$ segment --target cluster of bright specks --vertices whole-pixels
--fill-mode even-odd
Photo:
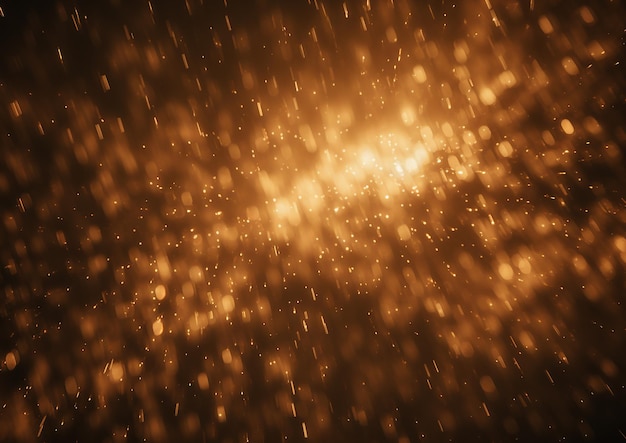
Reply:
[[[623,106],[626,88],[622,73],[624,7],[612,1],[491,2],[325,1],[210,2],[187,1],[79,5],[62,1],[44,11],[0,3],[3,41],[9,42],[0,73],[2,300],[0,308],[0,440],[197,441],[448,441],[626,439],[621,413],[624,409],[624,273],[626,254]]]

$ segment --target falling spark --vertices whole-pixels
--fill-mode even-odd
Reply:
[[[45,422],[47,418],[47,415],[44,415],[40,422],[38,430],[37,437],[40,437],[44,427]]]

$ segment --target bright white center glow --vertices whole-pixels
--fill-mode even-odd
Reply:
[[[342,139],[323,147],[317,163],[307,171],[298,173],[295,177],[286,178],[284,174],[262,175],[262,186],[268,197],[268,210],[272,224],[272,231],[284,238],[298,239],[298,227],[305,223],[315,231],[321,229],[322,225],[333,224],[342,214],[342,209],[349,207],[367,207],[366,200],[377,199],[392,205],[394,197],[409,189],[414,193],[423,185],[425,168],[435,150],[435,143],[425,143],[420,136],[411,138],[405,128],[376,132],[370,131],[342,145]],[[431,128],[422,129],[418,133],[432,133]]]

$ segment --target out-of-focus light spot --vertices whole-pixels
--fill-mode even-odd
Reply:
[[[416,114],[415,109],[411,106],[405,106],[402,111],[401,114],[401,118],[404,124],[408,126],[414,125],[416,121]]]
[[[562,61],[561,63],[564,69],[568,74],[573,76],[579,74],[579,70],[577,65],[575,61],[570,57],[565,57]]]
[[[227,167],[221,167],[218,172],[218,180],[223,190],[228,190],[232,189],[233,185],[233,182],[232,177],[230,171]]]
[[[517,82],[516,76],[515,75],[512,71],[508,70],[503,72],[498,76],[498,80],[501,85],[506,88],[510,88],[514,86]]]
[[[509,157],[513,154],[514,150],[513,147],[509,141],[504,140],[497,145],[498,152],[504,157]]]
[[[510,280],[514,277],[514,273],[513,269],[510,264],[506,263],[501,263],[498,268],[498,271],[501,277],[505,280]]]
[[[197,283],[204,281],[204,273],[201,267],[196,265],[193,265],[189,270],[189,276],[192,282]]]
[[[225,364],[231,364],[233,360],[231,351],[228,348],[222,351],[222,359]]]
[[[169,260],[167,256],[161,253],[157,258],[157,270],[159,274],[164,281],[168,281],[171,277],[171,272]]]
[[[564,133],[569,135],[573,134],[575,130],[573,125],[569,119],[563,119],[560,124],[561,128],[562,129]]]
[[[599,123],[595,118],[591,117],[586,117],[583,122],[584,128],[590,133],[596,135],[600,134],[602,132],[602,128]]]
[[[604,47],[597,41],[594,40],[587,45],[587,50],[590,56],[595,60],[601,60],[605,58],[606,56],[606,51]]]
[[[492,394],[492,393],[496,392],[496,386],[492,378],[488,376],[484,376],[480,378],[480,385],[484,392],[488,394]]]
[[[75,377],[71,376],[65,379],[65,389],[69,396],[75,396],[78,392],[78,384]]]
[[[396,43],[398,39],[397,36],[395,29],[392,27],[388,27],[386,31],[386,37],[388,42],[392,43]]]
[[[313,153],[317,151],[317,143],[314,135],[310,125],[304,124],[299,126],[299,131],[302,138],[304,140],[305,146],[308,152]]]
[[[166,297],[166,289],[164,285],[160,284],[155,289],[155,295],[157,299],[157,300],[161,301],[162,300]]]
[[[235,301],[232,295],[228,294],[227,294],[222,297],[221,303],[225,313],[229,314],[230,313],[234,310],[235,306]]]
[[[405,241],[409,240],[411,237],[411,232],[409,227],[405,224],[403,224],[397,228],[397,232],[400,239],[400,240]]]
[[[427,80],[427,75],[425,69],[422,65],[416,65],[413,69],[412,74],[415,81],[421,84],[425,83]]]
[[[495,104],[497,99],[496,95],[492,89],[487,87],[483,87],[479,92],[479,96],[480,100],[484,105],[489,106]]]
[[[123,379],[124,375],[124,367],[122,363],[120,362],[112,362],[114,363],[110,364],[109,370],[110,378],[115,381],[120,381]]]
[[[454,56],[457,62],[461,64],[465,64],[468,60],[469,48],[465,41],[460,41],[455,43],[454,50]]]
[[[186,191],[181,194],[181,201],[185,206],[189,206],[193,205],[193,198],[190,192],[188,191]]]
[[[489,140],[491,137],[491,131],[489,127],[485,125],[483,125],[479,127],[479,135],[482,140]]]
[[[17,351],[12,351],[8,353],[7,353],[5,357],[5,364],[7,368],[7,369],[11,371],[15,369],[19,361]]]
[[[226,416],[226,411],[224,406],[221,405],[217,407],[216,412],[217,417],[218,421],[222,423],[226,421],[227,417]]]
[[[588,6],[584,6],[580,8],[579,12],[582,19],[586,24],[593,24],[596,20],[594,15],[591,9]]]
[[[372,150],[367,149],[365,149],[361,151],[359,158],[360,158],[360,162],[363,167],[371,167],[376,165],[376,159],[375,155]]]
[[[159,336],[163,333],[164,329],[164,327],[163,323],[161,319],[158,319],[153,322],[152,327],[153,332],[155,336]]]
[[[198,385],[201,390],[207,390],[209,387],[209,379],[206,373],[202,372],[198,374],[197,379]]]
[[[529,260],[523,257],[520,257],[517,263],[517,265],[522,273],[525,274],[530,274],[532,270],[531,264],[530,264]]]
[[[546,34],[551,34],[554,32],[554,28],[550,20],[547,16],[541,16],[539,19],[539,25],[541,30]]]

